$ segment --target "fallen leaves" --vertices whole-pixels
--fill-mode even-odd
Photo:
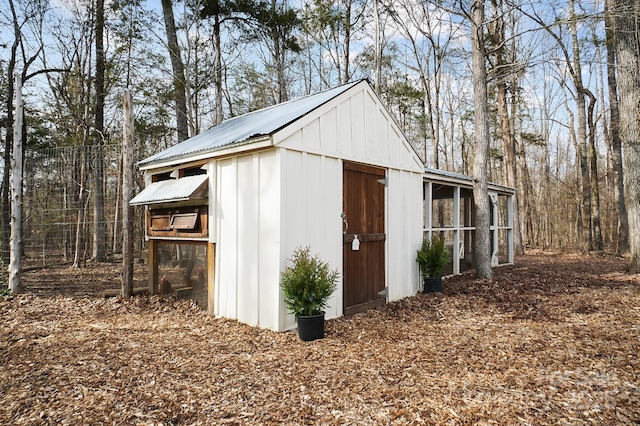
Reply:
[[[34,293],[53,294],[56,286],[66,295],[79,294],[85,297],[19,295],[0,302],[0,360],[0,391],[5,397],[0,409],[0,423],[7,424],[387,424],[635,424],[640,420],[640,277],[624,274],[623,260],[613,257],[594,258],[537,255],[520,258],[516,265],[496,269],[494,282],[479,281],[468,275],[446,279],[444,294],[421,294],[349,317],[328,321],[326,338],[312,342],[301,342],[294,333],[275,333],[208,316],[190,301],[141,296],[126,300],[94,297],[113,284],[113,278],[96,276],[84,289],[78,281],[71,286],[82,291],[65,290],[64,273],[60,272],[58,282],[35,285]]]

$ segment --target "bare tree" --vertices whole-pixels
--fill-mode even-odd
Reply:
[[[93,257],[96,261],[101,262],[105,260],[106,252],[106,230],[104,202],[104,148],[103,150],[105,132],[104,125],[105,81],[104,23],[105,17],[104,4],[104,0],[96,0],[95,39],[95,56],[96,60],[95,81],[95,108],[94,131],[94,143],[96,146],[94,162],[94,212]]]
[[[68,11],[68,17],[57,26],[51,35],[59,52],[59,59],[63,67],[72,71],[54,76],[47,74],[52,96],[50,100],[50,121],[63,131],[57,136],[69,144],[77,146],[73,169],[70,170],[68,184],[69,194],[73,194],[77,216],[76,220],[74,266],[79,268],[83,264],[87,251],[89,238],[86,232],[90,223],[87,219],[90,199],[89,194],[90,187],[89,170],[91,138],[95,121],[93,116],[94,94],[93,75],[94,67],[95,17],[93,8],[85,4],[72,5]]]
[[[2,258],[5,263],[9,263],[10,218],[10,179],[9,181],[12,154],[13,144],[13,132],[14,118],[13,101],[15,89],[15,82],[13,77],[18,57],[18,49],[22,35],[21,28],[21,24],[18,19],[13,0],[9,0],[9,4],[11,12],[11,18],[13,25],[13,32],[14,39],[10,51],[11,52],[7,67],[7,87],[5,132],[4,155],[4,169],[2,185]]]
[[[45,52],[45,37],[43,33],[44,22],[49,10],[48,0],[34,0],[23,2],[14,2],[14,0],[8,0],[9,9],[8,14],[2,10],[0,15],[10,23],[13,39],[6,71],[6,117],[3,124],[5,129],[3,175],[0,198],[2,202],[1,217],[0,222],[2,227],[1,234],[1,249],[0,257],[5,264],[9,262],[9,244],[10,236],[9,223],[11,219],[11,203],[9,197],[9,178],[11,171],[14,136],[13,130],[15,126],[14,117],[13,100],[16,90],[14,78],[19,75],[23,85],[37,75],[68,71],[62,68],[48,68],[45,61],[37,71],[30,72],[30,69]],[[23,147],[27,141],[27,122],[24,118],[24,110],[21,133]]]
[[[507,43],[506,36],[504,4],[503,0],[491,0],[492,6],[495,13],[491,30],[490,38],[493,48],[493,54],[495,59],[494,70],[497,101],[497,110],[499,125],[499,135],[503,142],[506,183],[513,188],[517,187],[516,140],[514,135],[513,122],[509,115],[508,95],[508,87],[507,82],[511,83],[511,91],[516,92],[516,71],[514,65],[507,63],[507,53],[506,49]],[[524,254],[520,228],[518,194],[516,193],[512,199],[514,247],[515,254]],[[511,52],[514,57],[516,52]]]
[[[409,46],[415,62],[409,67],[417,73],[424,96],[424,105],[427,118],[426,129],[426,136],[431,142],[432,153],[430,163],[427,157],[427,141],[424,141],[422,153],[425,164],[430,164],[436,168],[441,168],[440,151],[447,152],[442,145],[440,135],[443,121],[442,116],[442,96],[444,65],[447,58],[449,47],[454,38],[457,28],[454,22],[446,18],[450,16],[447,12],[437,9],[431,3],[420,1],[416,2],[398,1],[393,4],[393,12],[391,16],[399,27]],[[441,25],[452,27],[450,36],[444,36],[440,30]],[[422,39],[426,42],[424,46]]]
[[[581,195],[580,214],[582,218],[580,226],[584,231],[583,248],[591,251],[594,247],[594,235],[592,197],[592,191],[597,189],[592,188],[590,176],[589,147],[587,131],[587,110],[586,97],[591,98],[592,94],[583,82],[581,61],[577,30],[578,17],[575,13],[575,0],[569,0],[569,27],[571,34],[571,41],[572,47],[571,52],[560,35],[554,31],[554,26],[547,23],[537,14],[521,10],[521,12],[533,20],[555,40],[562,53],[564,65],[568,71],[575,90],[574,96],[577,108],[577,131],[576,148],[581,179]]]
[[[620,124],[619,130],[624,152],[624,189],[629,221],[629,238],[630,248],[629,271],[633,273],[640,273],[640,166],[640,117],[637,112],[640,104],[640,51],[638,47],[640,40],[640,0],[610,0],[611,12],[615,30],[616,53],[618,77]]]
[[[169,52],[173,75],[174,97],[176,116],[176,125],[178,142],[189,138],[188,129],[185,78],[184,64],[182,58],[178,41],[175,21],[172,4],[172,0],[161,0],[167,39],[167,44]]]
[[[133,208],[129,203],[133,196],[133,155],[134,133],[133,99],[130,90],[126,89],[123,95],[123,128],[122,151],[123,181],[122,201],[123,205],[123,241],[122,245],[123,261],[123,267],[121,279],[122,289],[122,296],[127,298],[133,296]]]
[[[21,239],[22,241],[22,191],[23,169],[23,147],[22,143],[23,117],[22,86],[21,77],[17,77],[15,86],[16,96],[16,113],[14,127],[14,145],[11,168],[11,230],[10,245],[11,247],[9,269],[9,289],[13,292],[18,292],[21,283],[22,265],[21,259],[22,257]]]
[[[214,115],[213,124],[218,125],[223,121],[224,115],[223,105],[224,89],[223,37],[223,29],[227,21],[234,21],[240,17],[236,13],[235,3],[233,1],[219,0],[197,0],[192,6],[195,10],[194,22],[197,34],[201,24],[199,22],[200,19],[210,19],[211,26],[210,39],[214,53],[207,56],[213,56],[213,70],[209,72],[214,85]],[[197,54],[201,46],[196,46],[194,54]],[[203,56],[207,55],[206,51]]]
[[[3,176],[1,192],[2,209],[1,214],[2,251],[1,258],[5,264],[9,264],[9,247],[10,231],[9,227],[11,206],[9,197],[10,189],[9,181],[13,144],[14,113],[13,102],[15,91],[15,83],[14,76],[16,72],[21,72],[23,85],[29,78],[28,69],[32,65],[43,48],[43,44],[36,45],[35,50],[29,50],[29,43],[25,43],[24,31],[31,22],[40,32],[48,6],[46,1],[37,0],[25,3],[22,10],[18,10],[14,0],[8,0],[9,12],[7,19],[11,24],[13,40],[10,47],[10,53],[6,69],[7,81],[5,110],[6,116],[4,123],[5,131]],[[23,138],[27,135],[22,134]]]
[[[610,129],[609,133],[611,142],[611,149],[613,168],[614,194],[617,213],[617,239],[616,243],[618,252],[623,253],[629,249],[629,228],[627,212],[625,204],[623,172],[622,153],[622,145],[619,132],[620,120],[620,115],[618,105],[618,97],[616,75],[616,60],[614,31],[613,24],[608,2],[605,0],[605,14],[604,18],[605,26],[607,61],[607,78],[609,97],[610,121]]]
[[[355,68],[352,55],[352,43],[358,38],[358,34],[364,23],[365,16],[366,2],[359,0],[314,0],[305,5],[304,12],[303,30],[316,44],[319,53],[309,60],[314,61],[316,70],[323,87],[347,83],[352,77]]]
[[[470,13],[472,48],[472,69],[474,92],[474,118],[475,140],[473,170],[474,187],[473,194],[475,205],[476,222],[475,241],[476,271],[478,278],[492,280],[491,251],[491,237],[490,233],[491,217],[491,207],[488,193],[487,170],[489,150],[489,130],[486,55],[484,43],[485,37],[485,9],[484,0],[473,0]]]

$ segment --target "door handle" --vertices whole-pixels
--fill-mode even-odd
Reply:
[[[343,221],[343,234],[347,234],[348,228],[349,227],[348,224],[346,217],[346,213],[342,212],[341,215],[340,215]]]

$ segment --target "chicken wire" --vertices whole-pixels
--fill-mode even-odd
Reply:
[[[98,154],[102,149],[104,161],[104,182],[103,186],[104,204],[104,220],[101,224],[105,230],[105,252],[110,255],[121,251],[121,186],[120,147],[116,145],[96,146],[70,146],[31,150],[25,153],[25,162],[23,188],[23,266],[66,264],[74,259],[79,216],[82,206],[85,212],[84,217],[80,224],[82,239],[80,250],[82,259],[91,258],[93,251],[93,233],[97,224],[94,220],[96,161]],[[80,196],[81,178],[83,171],[83,162],[85,166],[85,175],[84,186],[87,193],[83,202]],[[136,235],[140,235],[140,220],[136,220]]]

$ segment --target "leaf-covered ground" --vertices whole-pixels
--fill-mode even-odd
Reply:
[[[635,425],[640,423],[640,276],[625,275],[623,259],[536,254],[519,258],[516,265],[496,269],[494,283],[477,281],[470,274],[446,280],[444,294],[421,294],[355,316],[328,321],[326,338],[313,342],[300,342],[295,333],[276,333],[249,327],[230,320],[210,318],[190,302],[141,295],[130,300],[94,297],[70,297],[69,293],[83,294],[82,283],[94,292],[119,282],[117,266],[90,282],[77,282],[83,275],[59,273],[57,284],[37,285],[31,276],[31,293],[51,294],[54,287],[68,295],[49,297],[25,294],[0,300],[0,395],[0,424],[106,424],[139,425],[164,424],[498,424],[537,425],[582,424]],[[76,282],[77,292],[65,291],[65,276]]]

